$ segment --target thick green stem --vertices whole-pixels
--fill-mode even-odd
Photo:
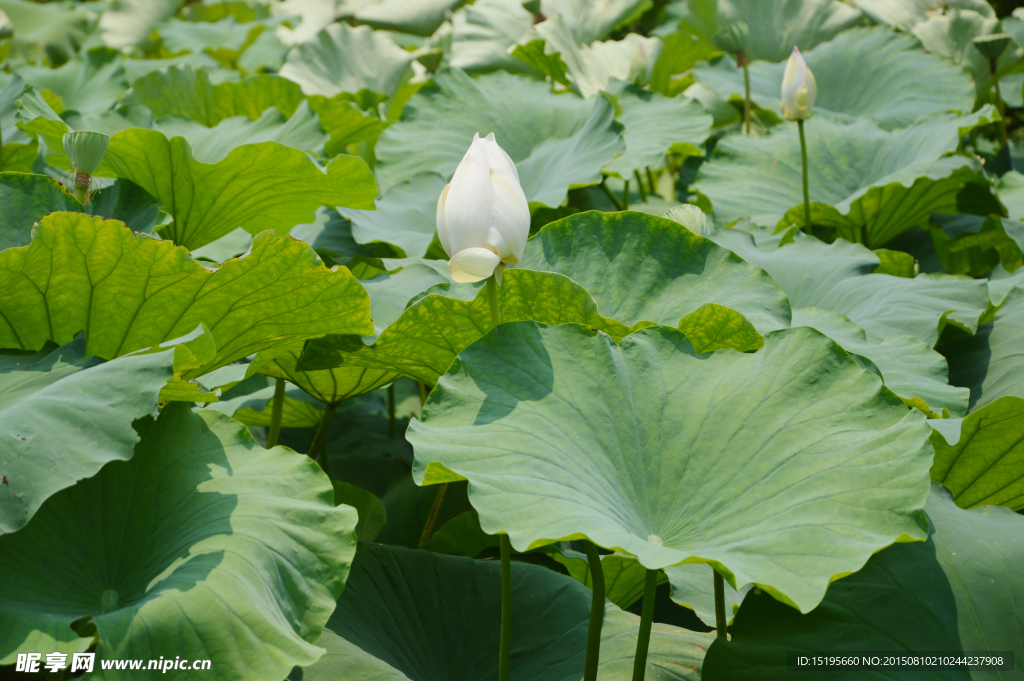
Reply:
[[[717,637],[722,638],[726,638],[727,634],[727,626],[724,591],[724,580],[722,576],[718,571],[713,569],[714,579],[714,589]]]
[[[498,681],[509,681],[510,677],[511,622],[512,617],[511,554],[511,544],[507,534],[501,534],[500,539],[501,565],[501,592],[502,598]]]
[[[3,172],[3,146],[2,127],[0,127],[0,172]]]
[[[647,193],[645,189],[643,181],[640,174],[639,169],[635,169],[634,172],[641,198],[641,203],[646,203],[647,199]]]
[[[268,433],[266,445],[269,448],[276,446],[279,440],[283,410],[285,391],[285,380],[278,378],[275,383],[275,390],[272,405],[271,420]]]
[[[605,193],[618,211],[624,210],[622,204],[619,198],[608,187],[606,183],[606,177],[603,177],[599,186]]]
[[[649,189],[651,194],[657,193],[657,188],[655,180],[652,172],[650,166],[646,166],[646,172],[649,184]]]
[[[648,569],[646,572],[640,624],[632,677],[632,681],[644,681],[646,668],[646,663],[652,626],[658,571]]]
[[[596,547],[592,542],[586,541],[586,551],[591,574],[592,590],[592,604],[588,631],[587,648],[583,681],[596,681],[600,656],[601,633],[605,608],[605,583],[602,563]]]
[[[628,210],[629,206],[629,190],[630,182],[629,180],[625,180],[623,192],[622,210]]]
[[[75,195],[78,200],[83,206],[87,204],[88,198],[88,186],[76,185],[75,188]]]
[[[389,418],[389,439],[396,439],[397,435],[396,405],[395,388],[393,382],[387,389],[388,412]]]
[[[1000,119],[999,123],[1001,144],[1004,147],[1008,142],[1008,137],[1005,119],[1005,108],[1000,89],[999,80],[997,72],[997,60],[993,58],[990,62],[990,67],[993,78],[997,109],[1000,115]]]
[[[327,404],[320,422],[312,444],[308,453],[309,457],[316,461],[319,453],[323,447],[329,426],[339,403]],[[322,466],[325,470],[327,466]],[[324,462],[326,464],[326,456]]]
[[[492,328],[500,325],[501,321],[500,308],[499,310],[497,295],[497,281],[495,275],[490,276],[486,282],[491,319]]]
[[[797,121],[801,147],[803,188],[805,220],[804,231],[809,234],[811,231],[811,215],[809,195],[808,164],[808,158],[806,141],[804,129],[805,120],[801,119]]]
[[[421,405],[425,404],[428,398],[429,390],[426,384],[417,380],[417,385],[418,391],[421,401]]]
[[[443,483],[438,486],[433,503],[419,541],[419,546],[421,546],[430,539],[431,535],[448,488],[448,483]]]
[[[750,81],[748,64],[744,62],[743,67],[745,88],[744,111],[743,128],[744,134],[750,135],[750,120],[751,110],[750,87]]]

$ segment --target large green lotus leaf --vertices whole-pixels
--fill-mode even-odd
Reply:
[[[528,244],[518,267],[532,270],[558,272],[578,283],[596,300],[602,314],[630,326],[642,321],[675,326],[680,318],[693,312],[706,303],[713,303],[730,308],[744,315],[761,334],[790,326],[789,302],[777,284],[754,262],[752,267],[732,253],[693,233],[674,221],[634,212],[606,213],[592,211],[571,216],[545,226]]]
[[[207,70],[183,65],[152,72],[134,81],[128,101],[144,105],[152,111],[155,118],[170,115],[184,116],[210,128],[228,117],[245,116],[253,120],[259,119],[266,109],[273,107],[290,117],[297,109],[302,99],[302,92],[297,84],[280,76],[267,74],[254,75],[237,82],[212,83]]]
[[[306,95],[316,94],[331,97],[342,92],[357,93],[365,89],[392,97],[411,72],[412,54],[399,47],[386,33],[376,32],[367,27],[351,27],[344,23],[334,23],[316,35],[313,41],[297,45],[289,52],[286,62],[280,69],[280,75],[299,84]]]
[[[626,609],[642,598],[646,579],[646,569],[633,557],[614,553],[601,556],[602,571],[605,580],[606,598],[620,608]],[[567,551],[563,553],[552,553],[552,558],[566,567],[570,575],[588,588],[593,589],[593,581],[587,556],[573,551]],[[666,573],[663,571],[658,573],[658,584],[667,583]],[[712,570],[707,566],[700,566],[711,580]],[[497,546],[497,537],[494,544]]]
[[[382,133],[376,147],[378,180],[383,191],[422,172],[434,172],[446,178],[451,177],[477,132],[484,136],[491,132],[516,164],[527,200],[559,206],[571,185],[596,184],[601,178],[600,168],[624,150],[620,125],[615,122],[613,108],[607,100],[587,101],[573,95],[554,95],[547,84],[530,77],[499,72],[474,78],[457,69],[445,69],[434,74],[433,80],[416,93],[404,107],[402,118]],[[516,102],[515,108],[507,106],[511,98]]]
[[[0,72],[0,130],[3,136],[3,141],[5,145],[11,142],[24,142],[29,138],[16,126],[17,102],[25,89],[26,85],[18,76]]]
[[[616,174],[623,179],[631,179],[634,169],[659,168],[666,166],[666,154],[670,152],[685,155],[703,156],[702,145],[710,134],[712,118],[696,100],[678,96],[671,98],[619,82],[613,82],[607,90],[617,97],[617,104],[623,112],[617,118],[625,127],[624,139],[627,151],[604,167],[604,172]]]
[[[81,479],[90,477],[109,461],[129,459],[139,438],[132,426],[132,421],[159,413],[158,397],[161,389],[173,376],[173,349],[151,354],[125,356],[106,363],[95,357],[87,359],[85,339],[81,336],[44,357],[17,370],[0,373],[0,421],[3,425],[3,434],[0,438],[0,471],[5,482],[0,488],[0,535],[18,530],[28,522],[47,498]]]
[[[983,406],[960,421],[958,438],[947,438],[938,430],[931,435],[931,442],[936,452],[931,472],[932,480],[948,487],[959,507],[970,508],[986,504],[998,504],[1018,511],[1024,508],[1024,405],[1024,398],[1005,396]]]
[[[745,52],[749,59],[777,62],[787,59],[795,45],[806,52],[821,43],[831,40],[841,32],[855,25],[861,18],[861,14],[853,7],[837,0],[692,0],[686,3],[679,3],[682,22],[680,28],[683,33],[695,34],[709,42],[718,30],[733,22],[746,21],[749,29],[749,47]]]
[[[164,48],[171,53],[179,53],[188,52],[209,54],[226,66],[236,66],[243,71],[255,71],[245,67],[241,62],[242,58],[264,33],[273,36],[273,32],[283,21],[284,17],[240,22],[233,15],[214,21],[195,22],[172,18],[160,23],[156,28]],[[282,59],[287,48],[275,40]]]
[[[958,149],[961,134],[991,121],[995,110],[987,106],[971,115],[940,114],[924,117],[907,128],[888,133],[865,119],[847,125],[816,116],[805,123],[809,165],[809,188],[813,224],[836,229],[838,236],[876,248],[914,227],[926,225],[932,211],[957,214],[956,193],[966,185],[981,182],[970,159],[962,156],[942,157]],[[777,126],[767,137],[731,136],[720,141],[711,160],[701,165],[693,189],[705,195],[713,205],[715,222],[721,226],[746,217],[763,226],[784,228],[804,222],[800,142],[796,125]]]
[[[351,221],[352,236],[359,245],[381,242],[398,247],[404,255],[411,257],[421,257],[425,255],[436,234],[436,214],[438,199],[447,181],[435,173],[422,173],[390,187],[382,196],[376,199],[374,211],[339,208],[339,213]]]
[[[713,568],[707,565],[698,563],[687,563],[666,568],[664,569],[670,585],[670,596],[673,602],[692,610],[697,617],[709,627],[715,628],[717,624]],[[731,625],[742,601],[747,593],[753,589],[753,585],[748,585],[738,591],[726,582],[723,587],[727,625]]]
[[[219,400],[204,408],[230,416],[249,426],[269,427],[272,413],[271,403],[274,397],[276,380],[258,374],[237,382],[221,394]],[[288,384],[285,391],[281,421],[281,426],[285,428],[315,428],[319,423],[323,414],[323,405],[296,386]]]
[[[864,329],[869,340],[879,342],[894,336],[910,335],[934,347],[945,326],[952,325],[973,333],[988,304],[988,292],[984,280],[975,280],[968,277],[937,274],[921,274],[913,279],[873,273],[881,262],[877,255],[861,245],[838,240],[829,246],[813,238],[798,238],[795,242],[773,250],[758,249],[751,235],[735,230],[719,230],[713,236],[716,242],[733,251],[749,263],[763,268],[772,276],[788,297],[794,309],[815,307],[843,314]]]
[[[957,507],[946,490],[935,484],[925,508],[931,522],[930,535],[926,542],[894,545],[873,556],[862,570],[831,585],[822,605],[805,616],[765,595],[748,594],[730,631],[732,640],[718,639],[708,651],[702,677],[709,681],[744,679],[762,681],[794,678],[787,664],[787,653],[860,655],[874,650],[906,655],[1014,651],[1013,671],[972,671],[955,667],[911,670],[902,667],[838,668],[811,677],[853,681],[867,678],[898,681],[914,678],[937,678],[951,681],[972,678],[1017,678],[1020,645],[1024,632],[1024,536],[1020,515],[993,505],[965,511]]]
[[[171,16],[184,4],[182,0],[114,0],[101,14],[99,24],[102,34],[102,39],[105,44],[116,49],[122,49],[145,45],[149,42],[153,31],[157,24]]]
[[[72,211],[79,212],[84,209],[74,196],[68,193],[58,181],[42,175],[6,172],[0,175],[0,250],[26,245],[30,242],[32,226],[45,215],[55,211]]]
[[[484,561],[389,546],[365,545],[359,549],[344,592],[318,643],[329,650],[319,663],[302,671],[307,681],[439,681],[492,680],[497,678],[500,611],[500,569],[496,561]],[[512,565],[512,635],[511,678],[541,681],[577,681],[582,675],[592,592],[576,580],[539,566],[517,562]],[[712,636],[662,624],[653,626],[646,671],[647,679],[677,681],[698,679],[702,659]],[[600,681],[631,680],[639,618],[607,603],[602,628]]]
[[[190,249],[205,245],[241,226],[254,235],[267,229],[289,229],[296,224],[312,222],[317,207],[326,204],[370,209],[376,192],[372,176],[362,159],[343,155],[335,157],[322,172],[304,152],[271,142],[241,146],[231,150],[223,160],[210,164],[196,160],[187,141],[180,137],[167,138],[157,130],[130,129],[112,135],[101,169],[136,183],[162,203],[175,220],[160,230],[162,236]]]
[[[322,154],[328,137],[323,131],[317,116],[306,102],[302,102],[291,118],[274,108],[267,109],[256,121],[241,115],[224,119],[214,126],[208,128],[190,119],[178,116],[170,116],[159,119],[153,127],[168,138],[181,137],[186,140],[196,162],[208,164],[216,164],[225,159],[232,150],[240,146],[269,142],[273,142],[298,150]]]
[[[77,5],[47,3],[48,6],[26,0],[0,0],[0,10],[6,14],[13,25],[14,33],[11,46],[11,59],[35,62],[47,60],[55,65],[64,63],[74,55],[85,41],[92,22],[88,13]]]
[[[587,45],[597,40],[605,40],[617,29],[635,21],[653,5],[649,0],[540,0],[541,13],[547,17],[558,16],[565,23],[576,43]]]
[[[315,644],[342,588],[354,553],[356,514],[349,506],[334,507],[331,482],[312,460],[285,448],[261,449],[241,424],[218,413],[193,414],[185,404],[166,406],[155,423],[147,423],[132,459],[108,464],[95,476],[52,496],[24,530],[0,538],[0,574],[7,586],[0,598],[0,664],[13,664],[17,652],[79,649],[80,640],[70,623],[87,616],[98,629],[97,657],[101,660],[133,657],[174,659],[186,646],[190,656],[211,660],[218,679],[284,678],[294,665],[312,664],[322,652]],[[159,672],[104,673],[97,666],[96,678],[163,679]]]
[[[938,10],[958,10],[967,9],[978,12],[987,17],[994,17],[995,13],[991,5],[984,0],[857,0],[856,4],[868,18],[877,23],[886,25],[909,32],[930,15],[936,14]]]
[[[316,112],[324,131],[330,135],[330,141],[326,148],[328,155],[333,155],[347,149],[351,143],[365,142],[372,148],[382,132],[388,125],[388,121],[373,115],[373,110],[365,114],[353,101],[349,93],[342,93],[331,98],[327,98],[321,95],[312,95],[308,97],[311,108]]]
[[[957,334],[938,348],[947,358],[950,364],[950,380],[952,384],[971,388],[971,410],[987,405],[1004,396],[1024,397],[1024,385],[1020,378],[1024,369],[1024,349],[1020,340],[1024,335],[1024,286],[1018,285],[1011,289],[993,321],[980,325],[975,335]]]
[[[439,28],[453,10],[466,1],[464,0],[372,0],[363,4],[352,16],[355,21],[379,29],[429,37]]]
[[[128,230],[120,223],[73,213],[55,213],[42,219],[30,245],[0,252],[0,347],[37,351],[48,340],[66,344],[81,330],[88,336],[87,354],[109,359],[187,334],[202,323],[211,329],[217,354],[208,362],[183,374],[187,378],[195,377],[252,353],[325,333],[372,333],[369,304],[365,291],[344,267],[328,271],[307,244],[268,231],[255,237],[248,256],[228,262],[211,274],[180,247]]]
[[[840,313],[810,307],[793,310],[792,326],[809,326],[830,337],[850,353],[867,358],[879,369],[885,385],[907,402],[919,398],[935,412],[941,413],[945,408],[953,418],[962,417],[966,414],[971,392],[966,388],[950,386],[948,382],[948,365],[946,359],[926,343],[911,336],[891,336],[879,342],[868,341],[865,330]]]
[[[524,63],[508,54],[508,50],[533,24],[533,15],[517,0],[479,0],[458,10],[452,17],[451,44],[446,54],[447,60],[446,65],[472,73],[499,70],[513,71],[528,70]]]
[[[329,369],[304,371],[297,368],[304,344],[301,340],[291,344],[260,352],[249,366],[248,375],[256,373],[288,380],[322,402],[335,405],[345,399],[371,391],[395,381],[401,374],[386,367],[370,367],[346,364]],[[438,283],[451,281],[429,266],[414,263],[393,274],[385,273],[366,281],[361,282],[369,295],[374,328],[370,342],[401,316],[407,303],[416,295]]]
[[[84,113],[102,112],[111,109],[128,87],[120,61],[122,56],[116,50],[100,47],[87,51],[55,69],[44,66],[19,65],[15,71],[27,84],[50,90],[59,96],[66,107]]]
[[[818,92],[814,105],[816,117],[807,123],[808,133],[821,116],[849,122],[859,118],[871,118],[884,129],[891,130],[909,125],[923,115],[950,110],[970,111],[973,107],[974,89],[969,75],[940,56],[923,52],[914,37],[882,27],[851,29],[803,54],[808,66],[818,77]],[[757,62],[749,66],[752,99],[761,107],[779,111],[781,86],[785,64]],[[714,65],[699,66],[693,71],[698,80],[724,97],[736,94],[742,97],[744,92],[743,74],[730,59],[722,59]],[[809,153],[813,153],[814,145],[809,143]]]
[[[931,450],[924,416],[905,405],[833,342],[810,328],[787,329],[767,334],[764,348],[753,355],[726,350],[699,356],[679,331],[664,326],[644,329],[615,344],[611,338],[580,325],[547,326],[527,322],[500,325],[462,353],[428,398],[421,421],[412,421],[406,436],[415,450],[414,479],[421,485],[468,478],[469,496],[486,533],[507,532],[514,548],[524,550],[562,540],[589,538],[598,545],[635,555],[644,566],[653,569],[685,563],[711,563],[735,589],[752,583],[807,613],[819,603],[831,581],[860,568],[872,553],[894,542],[925,538],[922,507],[927,496]]]
[[[998,32],[999,20],[993,15],[989,17],[971,9],[961,9],[938,15],[934,15],[916,24],[912,31],[926,50],[944,56],[954,64],[961,65],[969,71],[974,80],[977,93],[980,97],[993,86],[989,60],[973,45],[973,38]],[[1005,100],[1009,106],[1020,106],[1020,79],[1012,75],[999,79]],[[1013,66],[1020,56],[1018,47],[1006,50],[997,63],[1000,71]],[[1011,83],[1015,83],[1017,87],[1011,87]]]

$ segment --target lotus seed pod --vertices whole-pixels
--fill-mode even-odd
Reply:
[[[748,49],[749,35],[749,25],[744,21],[738,21],[729,24],[718,31],[713,37],[713,42],[718,49],[731,54],[735,54]]]
[[[706,215],[699,207],[689,204],[683,204],[670,209],[665,215],[666,218],[674,221],[680,224],[693,233],[705,237],[709,237],[711,230]]]
[[[1009,33],[998,33],[989,35],[979,36],[973,39],[974,46],[988,59],[998,59],[1002,54],[1013,39]]]
[[[92,175],[100,164],[108,147],[109,137],[101,133],[85,131],[67,132],[63,137],[63,146],[74,170],[79,174]]]

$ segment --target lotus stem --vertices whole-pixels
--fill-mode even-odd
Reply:
[[[319,453],[324,445],[329,425],[337,408],[338,403],[327,404],[320,422],[312,444],[308,453],[309,457],[316,461]],[[327,463],[325,455],[323,463]],[[322,466],[325,470],[327,466]]]
[[[653,194],[657,192],[657,189],[654,177],[651,170],[650,166],[646,166],[646,172],[649,184],[650,193]]]
[[[420,537],[418,546],[421,546],[429,540],[432,534],[433,529],[447,491],[449,483],[441,483],[438,487],[427,519]]]
[[[396,402],[394,382],[387,387],[387,395],[389,422],[388,433],[389,439],[396,439],[397,435]]]
[[[588,632],[587,648],[583,681],[596,681],[600,656],[601,633],[603,624],[606,590],[602,563],[596,547],[592,542],[586,541],[586,551],[591,575],[592,589],[592,604]]]
[[[497,281],[495,275],[493,275],[487,279],[487,288],[492,327],[493,328],[501,324],[501,317],[497,297]]]
[[[627,179],[624,184],[622,204],[622,210],[628,210],[629,206],[629,191],[630,181]]]
[[[656,592],[658,570],[646,570],[641,618],[633,670],[632,681],[644,681],[646,669],[646,663],[653,620],[654,604]]]
[[[745,90],[743,128],[744,134],[749,135],[750,131],[751,102],[750,95],[750,81],[748,63],[744,61],[743,66]]]
[[[0,172],[3,172],[3,145],[2,126],[0,126]]]
[[[510,677],[511,622],[512,593],[511,578],[511,547],[510,540],[507,534],[501,534],[500,539],[501,565],[501,590],[502,598],[498,681],[509,681]]]
[[[74,176],[74,180],[75,188],[74,192],[77,199],[83,206],[87,205],[89,198],[89,186],[91,181],[91,177],[85,174],[76,172]]]
[[[624,210],[622,204],[619,198],[607,187],[606,182],[607,177],[603,176],[599,186],[609,198],[618,211]]]
[[[426,384],[420,381],[416,381],[418,391],[421,401],[421,405],[425,405],[428,397],[429,391]]]
[[[275,383],[275,390],[272,404],[271,419],[266,444],[267,448],[275,447],[278,443],[280,434],[285,392],[285,383],[284,379],[278,378]]]
[[[725,606],[724,587],[724,579],[718,571],[713,569],[716,620],[717,638],[727,638],[727,623]]]
[[[805,227],[804,231],[809,234],[811,233],[811,215],[809,195],[808,162],[807,148],[804,127],[804,119],[797,120],[801,147],[802,167],[803,195],[804,199]]]
[[[642,203],[647,203],[647,193],[644,187],[643,181],[639,172],[639,169],[634,169],[634,173],[637,183]]]
[[[1000,132],[1000,138],[1002,146],[1006,146],[1008,142],[1008,137],[1005,119],[1005,108],[1001,93],[997,71],[997,59],[990,59],[990,68],[993,78],[997,109],[1000,116],[999,126]]]

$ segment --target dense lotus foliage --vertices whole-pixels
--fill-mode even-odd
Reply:
[[[1000,668],[839,667],[801,673],[824,679],[1021,679],[1024,667],[1024,72],[1024,10],[967,0],[0,0],[0,678],[361,681],[722,681],[791,679],[793,655],[1008,655]],[[180,659],[210,661],[205,671],[162,664]],[[79,654],[94,654],[92,670],[71,667]]]

